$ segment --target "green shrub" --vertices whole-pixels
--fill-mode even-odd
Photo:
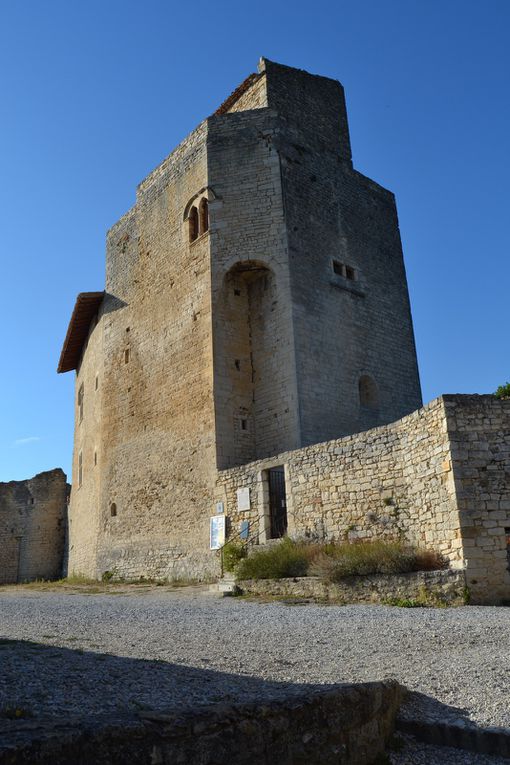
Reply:
[[[227,542],[224,546],[222,551],[223,559],[223,567],[225,571],[234,572],[241,560],[245,559],[247,555],[247,549],[245,545],[233,542]]]
[[[307,545],[294,543],[288,538],[284,538],[281,543],[267,549],[257,550],[239,562],[237,574],[240,579],[265,579],[272,578],[277,579],[291,577],[307,576],[310,558],[310,552]]]
[[[497,389],[494,394],[495,397],[499,399],[506,398],[510,398],[510,382],[508,382],[503,385],[500,385]]]

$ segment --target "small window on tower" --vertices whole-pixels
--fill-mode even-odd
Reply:
[[[84,403],[84,387],[83,383],[82,383],[79,389],[78,394],[78,398],[77,402],[78,404],[79,418],[79,422],[81,423],[83,419]]]
[[[348,280],[353,281],[357,280],[356,272],[353,267],[335,260],[333,260],[332,263],[334,273]]]
[[[188,222],[189,226],[189,241],[192,242],[196,240],[199,234],[199,214],[196,206],[193,206],[190,211]]]
[[[83,464],[82,451],[80,451],[78,455],[78,487],[82,487],[83,473]]]
[[[199,208],[199,233],[203,234],[208,231],[209,227],[209,218],[208,201],[206,198],[202,198]]]
[[[374,379],[368,375],[363,375],[359,378],[358,385],[360,406],[367,409],[376,410],[379,408],[379,395],[377,386]]]

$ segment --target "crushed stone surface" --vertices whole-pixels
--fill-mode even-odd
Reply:
[[[445,609],[406,609],[383,606],[333,606],[254,602],[236,598],[220,598],[203,588],[157,588],[113,594],[84,594],[3,587],[0,591],[0,712],[41,717],[79,718],[85,714],[133,713],[145,710],[177,710],[218,702],[236,703],[289,696],[312,686],[395,678],[413,691],[403,706],[402,716],[465,725],[510,727],[510,608],[468,607]]]
[[[394,738],[398,745],[398,751],[390,750],[388,754],[389,762],[394,765],[508,765],[508,759],[496,756],[485,755],[449,747],[439,747],[421,743],[411,736],[400,734]]]

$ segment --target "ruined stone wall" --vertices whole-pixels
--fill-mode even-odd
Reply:
[[[68,488],[65,473],[60,469],[41,473],[29,480],[0,483],[0,584],[22,582],[37,579],[56,579],[62,575],[64,549],[66,533],[67,501]]]
[[[466,567],[467,583],[471,593],[473,602],[496,603],[510,600],[510,400],[497,400],[492,396],[473,396],[444,396],[457,500]]]
[[[285,465],[285,473],[289,535],[299,538],[349,540],[401,536],[411,542],[440,551],[456,566],[462,565],[462,549],[443,399],[437,399],[425,407],[394,423],[351,436],[314,445],[219,473],[217,498],[224,501],[234,532],[238,530],[241,521],[249,520],[251,533],[261,532],[263,542],[269,535],[269,501],[267,489],[267,469],[274,466]],[[249,486],[251,498],[251,510],[242,512],[237,511],[237,489]]]

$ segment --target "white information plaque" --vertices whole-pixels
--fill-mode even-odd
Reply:
[[[250,491],[249,487],[244,487],[237,490],[237,505],[238,511],[245,511],[250,510]]]
[[[211,517],[210,518],[210,550],[218,550],[225,542],[225,515],[216,515]]]

